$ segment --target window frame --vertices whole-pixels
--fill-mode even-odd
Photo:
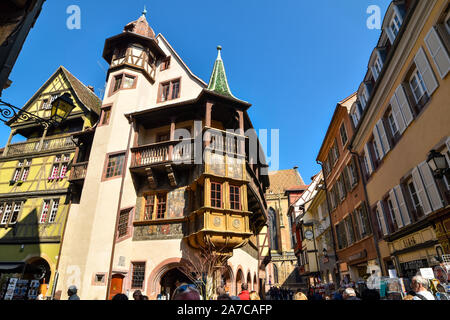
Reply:
[[[167,57],[161,61],[160,70],[161,72],[169,69],[171,65],[171,56],[169,56]]]
[[[123,177],[126,171],[127,157],[127,152],[125,151],[121,151],[117,152],[114,152],[106,154],[105,159],[104,167],[101,181],[107,181]],[[121,173],[122,174],[109,177],[107,177],[107,173],[109,160],[112,157],[119,156],[121,155],[125,156],[124,157],[122,165]]]
[[[414,67],[416,68],[412,71],[411,75],[408,80],[409,89],[410,89],[417,105],[423,100],[425,96],[428,97],[428,91],[425,83],[421,74],[417,67]],[[413,86],[412,81],[414,79],[415,79],[417,83],[417,87],[418,89],[419,87],[422,92],[420,97],[416,97],[416,92]]]
[[[51,168],[50,174],[48,178],[49,181],[58,180],[68,178],[69,165],[71,161],[71,158],[72,154],[70,153],[64,153],[60,154],[56,154],[54,159]],[[65,166],[65,169],[64,176],[61,176],[61,173],[64,166]],[[55,176],[54,174],[53,172],[55,172]],[[59,159],[57,158],[60,157]],[[55,170],[56,167],[56,172]]]
[[[98,126],[100,127],[103,126],[108,126],[110,123],[111,118],[112,114],[112,104],[110,104],[101,107],[101,112],[99,124]],[[109,110],[109,115],[106,122],[105,121],[105,115]]]
[[[340,132],[341,142],[344,149],[349,140],[348,139],[347,131],[345,125],[344,121],[341,125],[339,130]],[[344,133],[345,138],[345,142],[343,138],[343,133]]]
[[[130,288],[133,289],[143,289],[145,285],[146,265],[146,261],[132,261],[130,267]],[[134,286],[135,278],[135,266],[137,265],[143,265],[143,273],[142,277],[141,286],[137,287],[138,286]]]
[[[137,87],[138,75],[131,74],[129,73],[123,72],[112,76],[113,78],[111,82],[109,93],[109,96],[111,96],[118,92],[122,90],[129,90],[134,89]],[[124,87],[125,79],[126,77],[133,78],[133,85],[130,87],[126,88]],[[119,78],[120,78],[120,85],[117,87],[116,85]]]
[[[135,207],[128,207],[130,208],[125,208],[120,210],[118,220],[117,222],[116,239],[117,242],[125,240],[131,237],[132,235],[132,231],[131,224],[134,208]],[[120,234],[121,222],[120,217],[121,219],[121,214],[125,212],[128,215],[126,223],[126,230],[125,234],[121,235]]]
[[[242,210],[241,197],[241,190],[240,186],[232,184],[230,184],[229,187],[229,193],[230,209],[233,210]],[[237,202],[235,199],[233,202],[232,198],[233,194],[236,198],[237,195]],[[236,208],[234,207],[233,209],[233,204],[236,205],[236,202],[238,207]],[[233,193],[232,191],[233,189],[238,191],[236,192],[238,193]]]
[[[180,77],[168,80],[159,83],[157,101],[157,103],[162,103],[170,101],[179,99],[181,96],[181,77]],[[162,98],[162,90],[163,86],[167,86],[168,84],[169,88],[167,95],[167,97],[164,101]],[[174,98],[172,97],[173,93],[173,83],[175,83],[178,82],[178,96]]]
[[[32,163],[32,159],[26,158],[27,159],[22,159],[18,160],[18,162],[16,166],[16,168],[13,173],[13,175],[10,181],[10,184],[21,183],[27,181],[31,168]],[[26,171],[28,173],[27,174],[24,180],[24,175]]]
[[[23,210],[24,204],[25,201],[23,200],[7,201],[7,200],[3,202],[0,202],[0,228],[7,228],[13,225],[16,225],[20,218]],[[6,209],[9,204],[10,208],[9,215],[7,219],[8,220],[3,221],[5,218]],[[15,221],[11,223],[13,216],[14,218],[14,214],[16,211],[16,206],[19,206],[19,209],[15,218]]]
[[[224,208],[223,199],[223,187],[222,183],[214,181],[210,181],[210,204],[212,208],[222,209]],[[215,190],[213,191],[212,185],[220,186],[220,190]],[[218,201],[220,202],[220,206],[218,207],[214,205],[213,206],[213,201]],[[215,196],[213,199],[213,193],[214,191],[215,195],[219,194],[219,198],[217,199]]]
[[[58,216],[58,212],[60,208],[60,204],[61,204],[60,198],[47,198],[43,199],[39,214],[39,220],[38,224],[40,225],[44,224],[45,225],[54,224],[57,216]],[[47,210],[44,221],[42,214],[43,216],[44,205],[47,201],[48,202],[48,206]],[[54,204],[56,200],[57,202],[57,208],[53,218],[51,222],[50,220],[54,209]]]

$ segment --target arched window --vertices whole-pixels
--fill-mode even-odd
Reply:
[[[278,244],[278,240],[277,223],[276,212],[271,206],[269,209],[269,222],[270,240],[270,244],[271,250],[277,250],[279,249]]]

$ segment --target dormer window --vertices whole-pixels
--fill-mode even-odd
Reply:
[[[366,106],[369,99],[369,98],[366,86],[365,85],[359,97],[361,99],[359,99],[361,103],[362,108],[365,109]]]
[[[381,73],[383,67],[383,63],[379,52],[377,52],[377,56],[374,62],[373,61],[372,71],[374,78],[375,82],[376,81]]]
[[[391,44],[393,44],[400,31],[403,22],[403,18],[405,13],[404,5],[399,4],[395,4],[392,2],[386,14],[385,19],[383,23],[383,29],[387,34],[389,38]]]

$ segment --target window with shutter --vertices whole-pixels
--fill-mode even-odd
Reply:
[[[414,184],[415,189],[420,200],[420,203],[422,207],[423,211],[425,215],[429,214],[432,210],[424,184],[418,168],[416,168],[418,167],[414,168],[412,172],[412,176]]]
[[[377,211],[376,209],[377,215],[377,216],[380,228],[380,229],[385,237],[388,233],[387,225],[386,223],[385,214],[381,201],[378,201],[377,206]]]
[[[404,89],[402,85],[400,85],[396,90],[395,96],[396,96],[398,104],[399,109],[404,121],[405,126],[405,130],[413,120],[413,115],[412,113],[410,104],[408,100]]]
[[[47,221],[48,211],[49,213],[50,200],[44,200],[41,212],[41,216],[39,222],[41,224],[46,222]]]
[[[398,127],[399,132],[400,136],[404,132],[406,128],[406,124],[403,116],[398,102],[397,96],[394,92],[394,94],[390,102],[392,110],[392,114]]]
[[[374,150],[376,151],[377,159],[380,160],[384,157],[384,150],[383,146],[381,142],[381,138],[378,129],[378,125],[376,125],[373,130],[374,142]]]
[[[390,151],[390,145],[389,141],[385,128],[383,119],[380,119],[376,125],[378,132],[381,144],[383,148],[383,152],[384,156]]]
[[[5,203],[3,215],[2,217],[1,224],[4,225],[8,223],[11,216],[12,210],[12,203],[7,203],[6,205]]]
[[[374,169],[372,161],[369,150],[369,147],[367,143],[364,147],[364,160],[366,168],[366,172],[368,175],[369,176],[371,175]]]
[[[435,28],[433,26],[425,38],[425,42],[428,50],[429,51],[434,62],[437,68],[440,76],[443,80],[450,70],[450,59],[449,55],[438,34]]]
[[[345,167],[342,174],[344,183],[344,186],[347,192],[351,192],[350,191],[352,188],[352,186],[350,182],[350,178],[349,171],[350,171],[349,166],[352,164],[349,164],[349,165]]]
[[[421,179],[422,179],[425,190],[431,205],[431,210],[435,211],[443,207],[443,202],[440,195],[438,188],[431,170],[426,162],[422,162],[418,167],[420,174]]]
[[[428,95],[431,97],[434,92],[437,88],[438,87],[438,83],[430,65],[423,49],[424,48],[420,48],[414,59],[415,63],[420,74],[423,79],[424,82],[427,89]]]
[[[402,221],[404,226],[410,225],[411,221],[407,207],[400,185],[399,185],[395,187],[394,188],[395,194],[397,202],[399,212],[401,215]]]

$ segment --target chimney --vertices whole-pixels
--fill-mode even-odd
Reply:
[[[93,92],[95,93],[94,88],[94,87],[90,85],[86,87],[88,87],[88,89],[89,89]]]

